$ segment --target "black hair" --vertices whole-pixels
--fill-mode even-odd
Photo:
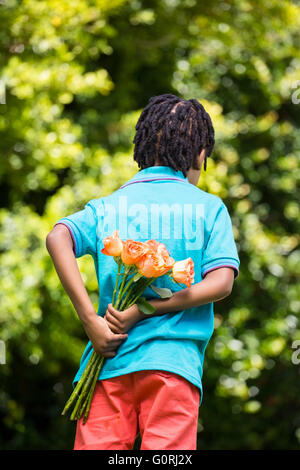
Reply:
[[[165,94],[156,96],[150,98],[148,104],[143,110],[139,118],[135,128],[136,132],[133,142],[135,144],[134,151],[134,159],[138,164],[139,168],[142,169],[159,164],[163,166],[169,166],[176,170],[181,170],[186,177],[186,173],[191,167],[196,168],[196,159],[202,150],[205,149],[204,169],[206,172],[207,159],[211,154],[215,143],[213,126],[209,115],[201,104],[195,99],[184,100],[172,94]]]

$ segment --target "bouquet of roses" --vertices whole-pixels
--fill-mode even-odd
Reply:
[[[194,264],[191,258],[176,262],[170,255],[165,245],[154,240],[149,240],[145,242],[140,242],[129,239],[125,241],[121,240],[117,229],[112,235],[103,239],[104,247],[101,251],[104,255],[113,256],[118,267],[116,281],[113,293],[112,306],[119,311],[123,311],[136,303],[141,311],[146,315],[154,313],[155,309],[142,295],[145,290],[149,285],[161,298],[167,298],[173,295],[170,289],[151,286],[156,278],[168,274],[171,280],[180,285],[181,283],[189,287],[194,280]],[[70,419],[75,421],[83,416],[83,423],[87,420],[95,386],[103,363],[104,358],[93,351],[82,375],[65,406],[62,415],[66,413],[73,404],[74,406]]]

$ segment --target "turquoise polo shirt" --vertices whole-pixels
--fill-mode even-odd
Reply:
[[[74,251],[76,258],[89,254],[93,257],[99,288],[98,315],[104,316],[109,303],[111,303],[116,279],[117,267],[113,257],[102,254],[103,238],[112,234],[114,230],[119,230],[119,235],[124,241],[128,238],[139,241],[154,239],[165,244],[172,257],[177,261],[191,257],[194,263],[195,276],[194,284],[200,282],[208,272],[223,267],[232,267],[237,278],[240,263],[234,238],[231,221],[227,208],[219,197],[208,193],[191,184],[181,171],[177,171],[167,166],[153,166],[139,171],[128,181],[111,195],[90,200],[82,210],[60,219],[57,223],[64,223],[69,230],[73,240]],[[205,351],[214,329],[213,302],[200,306],[159,316],[143,319],[128,331],[128,337],[118,349],[115,357],[105,359],[98,379],[106,379],[142,370],[159,370],[173,372],[183,377],[200,389],[200,405],[203,397],[202,380]],[[78,381],[92,352],[92,346],[89,340],[83,353],[73,385]],[[187,287],[178,285],[165,275],[154,281],[153,285],[168,288],[175,292]],[[148,286],[143,295],[148,299],[160,297]]]

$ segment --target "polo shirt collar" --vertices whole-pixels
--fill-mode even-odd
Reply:
[[[163,179],[164,177],[167,178],[173,177],[181,179],[188,182],[188,178],[184,176],[183,172],[179,170],[175,170],[172,168],[168,166],[151,166],[141,170],[133,176],[130,181],[133,181],[146,179],[150,179],[158,177]]]

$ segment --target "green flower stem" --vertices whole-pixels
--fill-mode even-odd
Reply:
[[[95,361],[97,356],[94,350],[90,357],[85,369],[80,379],[76,385],[74,389],[61,414],[65,415],[68,410],[79,395],[79,393],[81,389],[84,384],[85,380],[91,369],[91,368]]]
[[[122,302],[119,308],[117,309],[120,311],[125,310],[125,308],[122,308],[125,306],[128,299],[133,292],[133,288],[131,288],[127,293],[125,297],[126,298],[123,298]]]
[[[134,281],[134,279],[136,272],[135,270],[132,274],[132,278],[128,281],[122,292],[122,295],[126,294],[125,293],[132,284]]]
[[[149,278],[147,278],[143,276],[136,282],[132,291],[133,291],[133,293],[140,291],[140,289],[143,289],[146,285],[148,281]]]
[[[134,281],[134,274],[133,276],[129,281],[126,286],[122,294],[123,296],[128,289],[128,291],[126,295],[123,299],[120,306],[119,305],[119,310],[122,311],[124,305],[125,305],[128,298],[132,293],[138,282],[138,280],[132,287],[132,285]],[[131,289],[128,288],[131,286]]]
[[[114,305],[115,298],[119,282],[120,273],[121,267],[121,261],[119,261],[118,264],[118,269],[116,282],[115,287],[113,293],[112,305]]]
[[[84,386],[82,390],[79,398],[74,408],[70,418],[72,420],[77,419],[77,414],[82,404],[89,389],[90,385],[93,380],[95,371],[98,364],[99,359],[101,359],[101,357],[97,356],[96,360],[93,364],[87,378],[86,378]]]
[[[123,278],[118,294],[117,298],[116,305],[112,305],[114,306],[114,308],[118,309],[119,304],[121,300],[122,294],[123,296],[123,291],[125,283],[130,273],[131,267],[132,266],[128,267],[126,264],[125,266],[124,272],[123,274]]]
[[[81,419],[88,407],[93,395],[95,386],[98,376],[97,372],[99,365],[98,363],[97,366],[94,372],[92,381],[82,404],[78,410],[75,419],[77,419],[77,420]]]
[[[141,293],[143,293],[149,282],[149,278],[142,277],[140,280],[137,284],[135,289],[133,289],[132,293],[133,295],[131,299],[128,299],[127,303],[126,304],[126,308],[128,308],[128,304],[131,303],[132,299],[135,299],[136,297],[141,295]]]
[[[146,285],[143,286],[135,296],[134,298],[128,301],[126,307],[125,305],[125,309],[126,309],[133,305],[138,299],[142,294],[146,288],[147,287],[153,282],[154,282],[155,278],[151,278],[147,280]]]
[[[85,381],[84,386],[77,401],[72,413],[70,417],[71,421],[73,419],[78,419],[78,415],[80,415],[80,411],[87,395],[90,389],[91,384],[94,378],[94,375],[98,364],[101,357],[97,355],[96,361],[94,363]]]
[[[94,376],[94,378],[87,396],[83,404],[83,405],[77,415],[77,419],[84,418],[83,422],[85,423],[87,419],[89,413],[90,407],[94,393],[96,383],[98,379],[98,373],[100,369],[98,364],[98,366],[97,370]]]
[[[91,404],[92,399],[93,397],[94,391],[99,374],[100,371],[104,360],[104,357],[102,357],[101,360],[98,365],[97,368],[95,375],[94,380],[91,386],[86,402],[86,407],[83,408],[81,413],[81,417],[84,412],[83,423],[84,425],[86,421],[87,421]]]
[[[84,386],[79,397],[70,416],[70,420],[77,420],[79,415],[80,415],[80,410],[85,399],[87,391],[89,388],[93,377],[93,373],[95,369],[95,363],[92,369],[92,375],[89,375],[86,379]]]

